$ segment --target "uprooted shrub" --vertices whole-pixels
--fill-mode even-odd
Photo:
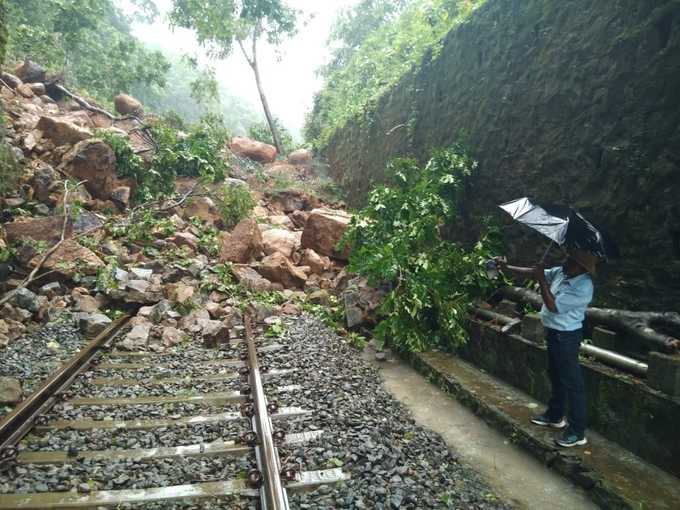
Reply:
[[[249,216],[255,206],[255,202],[247,186],[229,184],[225,184],[222,189],[222,192],[217,203],[225,228],[229,230],[235,226],[242,220]]]
[[[390,163],[387,171],[392,177],[392,184],[374,189],[369,196],[368,205],[355,215],[341,245],[348,243],[352,248],[348,270],[367,277],[371,285],[387,283],[390,289],[379,309],[382,319],[374,332],[378,341],[388,341],[399,350],[419,351],[434,347],[451,349],[465,342],[467,336],[465,331],[466,309],[470,303],[490,290],[493,284],[486,275],[485,263],[491,255],[496,236],[490,230],[472,247],[441,238],[441,227],[459,222],[457,203],[464,187],[464,182],[477,165],[458,147],[436,153],[423,169],[412,159],[397,159]]]

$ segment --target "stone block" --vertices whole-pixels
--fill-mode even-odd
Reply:
[[[680,355],[669,355],[657,352],[650,352],[649,357],[647,378],[649,386],[672,396],[680,396]]]
[[[617,351],[617,344],[618,338],[617,333],[607,329],[600,327],[594,327],[592,335],[592,341],[595,346],[605,349],[613,351]]]
[[[537,343],[542,343],[545,338],[545,331],[539,314],[535,313],[524,314],[522,321],[522,336],[527,339]]]

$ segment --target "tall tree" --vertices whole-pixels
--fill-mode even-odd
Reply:
[[[234,44],[238,46],[252,69],[266,119],[278,152],[282,153],[283,147],[264,90],[261,77],[258,56],[258,43],[263,39],[270,44],[279,45],[283,39],[296,33],[296,11],[285,4],[283,0],[173,0],[173,9],[170,15],[171,23],[176,26],[195,30],[200,43],[208,48],[211,55],[222,59],[232,52]]]

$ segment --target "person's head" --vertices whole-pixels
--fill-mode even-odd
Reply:
[[[590,253],[578,249],[574,249],[569,251],[562,267],[565,274],[570,278],[582,274],[587,273],[593,276],[596,274],[596,267],[599,260],[598,257]]]

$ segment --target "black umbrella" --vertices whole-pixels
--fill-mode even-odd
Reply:
[[[525,197],[498,206],[510,214],[512,218],[538,231],[559,245],[568,248],[576,248],[590,253],[602,259],[614,258],[619,256],[619,250],[615,243],[602,230],[586,219],[578,212],[571,208],[563,206],[547,205],[539,205]],[[543,258],[548,254],[549,247]]]

